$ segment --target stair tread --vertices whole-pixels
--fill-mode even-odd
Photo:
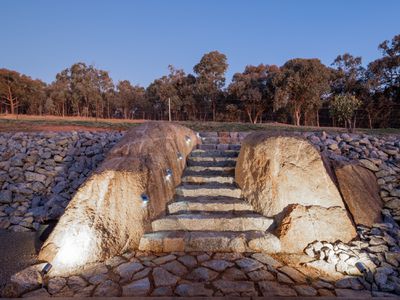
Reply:
[[[251,205],[251,204],[247,202],[243,199],[231,197],[223,196],[201,196],[197,197],[178,197],[172,202],[170,203],[183,202],[204,203],[233,203],[231,204],[239,203],[243,203]]]
[[[234,167],[236,166],[236,162],[227,160],[228,161],[202,161],[190,160],[190,158],[187,162],[187,166],[195,166],[214,167],[219,167],[217,166],[224,167]]]
[[[179,214],[167,215],[161,218],[160,218],[156,220],[165,219],[222,219],[220,218],[227,219],[232,219],[243,218],[241,219],[249,218],[253,218],[271,220],[273,219],[261,215],[254,212],[242,213],[238,213],[236,214],[232,212],[217,211],[215,212],[193,213]]]
[[[208,183],[195,184],[191,184],[185,183],[177,187],[177,189],[181,190],[184,189],[188,190],[207,189],[211,189],[215,190],[222,189],[239,190],[241,188],[239,188],[233,184],[224,183],[220,183],[206,182]]]
[[[223,177],[230,177],[234,178],[234,172],[228,172],[220,170],[211,170],[195,171],[185,170],[182,176],[183,177],[189,176],[204,177],[212,177],[216,176]]]

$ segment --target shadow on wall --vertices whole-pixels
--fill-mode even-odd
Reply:
[[[123,138],[109,153],[106,159],[79,189],[71,201],[56,227],[43,246],[38,258],[53,264],[52,274],[71,272],[75,269],[88,263],[104,260],[129,249],[136,249],[143,233],[150,224],[151,220],[165,212],[167,202],[171,200],[174,194],[175,186],[179,185],[187,156],[197,143],[196,133],[189,129],[182,126],[165,123],[147,123],[129,131]]]

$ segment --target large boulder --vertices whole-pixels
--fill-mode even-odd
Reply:
[[[356,231],[348,215],[346,210],[340,207],[333,207],[327,208],[319,206],[305,206],[297,204],[293,204],[285,209],[282,221],[277,229],[277,233],[280,239],[282,252],[287,253],[301,253],[307,245],[317,240],[322,241],[334,242],[340,240],[346,243],[356,237]]]
[[[51,262],[53,266],[52,272],[64,274],[72,271],[86,264],[103,260],[128,250],[137,248],[141,237],[152,219],[165,213],[167,202],[172,199],[176,187],[179,183],[185,164],[186,157],[197,143],[196,133],[185,127],[168,123],[146,123],[127,132],[120,142],[114,146],[103,163],[79,189],[67,207],[56,227],[43,246],[39,255],[39,259]],[[149,201],[147,207],[143,201],[143,195],[147,195]],[[167,168],[173,172],[167,180]]]
[[[375,223],[379,223],[382,221],[381,212],[383,204],[379,194],[380,190],[374,173],[362,166],[355,164],[342,164],[336,163],[334,168],[340,190],[343,196],[345,202],[352,216],[355,223],[370,227]]]
[[[299,137],[289,136],[273,136],[264,132],[249,134],[243,142],[236,166],[235,175],[236,182],[242,189],[243,195],[253,206],[259,212],[268,217],[273,217],[279,214],[291,204],[316,205],[328,208],[334,206],[345,208],[340,194],[329,173],[319,152],[306,140]]]

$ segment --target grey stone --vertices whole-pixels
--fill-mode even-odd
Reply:
[[[189,268],[193,268],[193,267],[197,266],[197,262],[196,258],[190,255],[185,255],[183,256],[178,258],[178,262],[179,261],[185,265],[185,266]]]
[[[260,290],[263,296],[297,296],[297,294],[295,290],[287,286],[279,284],[278,282],[272,281],[262,281],[258,283]]]
[[[198,267],[188,274],[186,278],[189,280],[198,281],[202,282],[205,281],[211,281],[217,277],[218,275],[218,273],[207,268],[203,267]]]
[[[175,285],[178,281],[181,278],[179,277],[174,275],[160,267],[155,267],[157,268],[154,268],[152,273],[154,281],[155,286],[157,287],[162,286],[166,286]]]
[[[315,296],[318,294],[317,290],[312,287],[308,285],[298,285],[293,287],[296,291],[298,295],[303,296],[309,297],[314,296]]]
[[[12,192],[9,190],[2,190],[4,191],[0,191],[0,203],[7,204],[7,203],[11,203],[12,201]]]
[[[205,287],[204,283],[184,283],[178,285],[175,290],[175,293],[180,296],[185,297],[193,297],[204,296],[209,297],[213,295],[213,290]]]
[[[145,278],[138,280],[131,283],[122,287],[122,296],[146,296],[149,292],[151,287],[150,282],[148,278]]]
[[[116,273],[121,277],[124,282],[131,280],[133,274],[143,269],[144,269],[144,267],[141,263],[137,262],[127,262],[129,263],[124,263],[118,266],[115,270]]]
[[[255,290],[254,283],[250,281],[236,281],[222,280],[218,280],[213,282],[214,286],[225,294],[233,293],[238,292],[238,293],[247,292],[254,292]]]
[[[202,263],[202,266],[207,267],[213,270],[220,272],[225,270],[226,268],[231,267],[234,265],[233,263],[225,261],[226,260],[214,260],[216,259],[208,261]]]
[[[161,266],[161,267],[174,274],[181,277],[187,274],[188,270],[183,264],[176,260],[172,261],[171,261]]]
[[[258,261],[250,258],[243,258],[236,261],[235,262],[238,266],[246,272],[250,272],[261,268],[265,266]]]
[[[121,292],[120,290],[120,286],[116,283],[110,280],[106,280],[98,285],[95,289],[93,295],[95,297],[108,297],[119,296]]]

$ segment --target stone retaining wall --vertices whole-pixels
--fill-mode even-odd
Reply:
[[[26,133],[20,132],[18,133],[1,133],[0,138],[0,229],[6,229],[14,231],[24,231],[37,230],[41,222],[59,218],[76,190],[96,167],[103,161],[105,155],[112,146],[124,135],[118,132],[90,132]]]

